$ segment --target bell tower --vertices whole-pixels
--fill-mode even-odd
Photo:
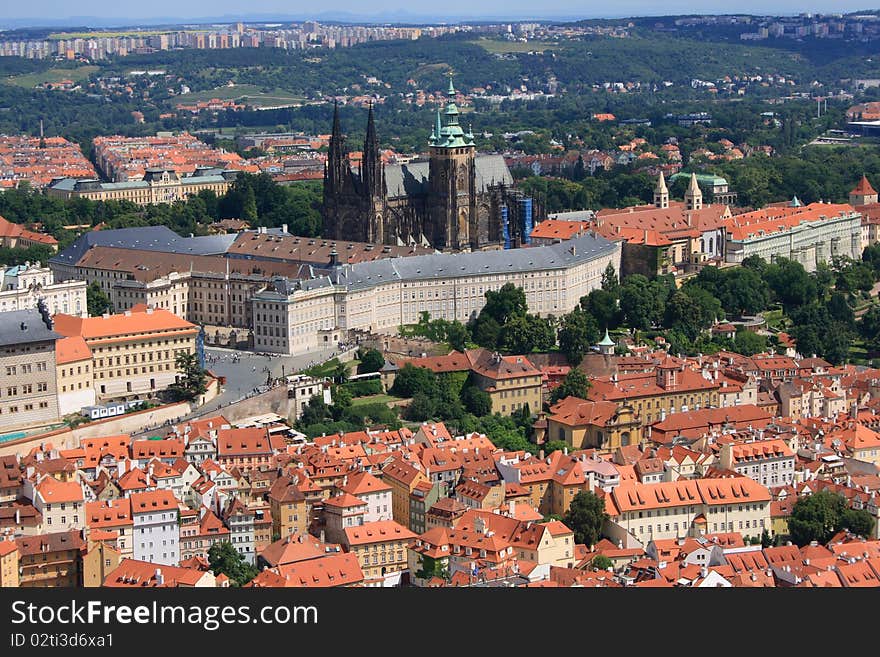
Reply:
[[[447,105],[442,113],[438,110],[430,139],[430,158],[429,169],[430,193],[429,198],[431,234],[427,236],[433,247],[449,249],[465,249],[477,244],[477,229],[475,150],[474,138],[469,130],[466,134],[459,123],[460,113],[455,103],[456,91],[450,74]]]
[[[373,243],[387,243],[385,220],[385,181],[384,172],[374,120],[373,105],[370,105],[360,173],[361,189],[367,219],[367,241]]]
[[[692,173],[689,184],[684,196],[686,210],[699,210],[703,208],[703,196],[697,180],[696,173]]]
[[[654,205],[658,208],[665,209],[669,207],[669,193],[662,170],[661,170],[654,192]]]

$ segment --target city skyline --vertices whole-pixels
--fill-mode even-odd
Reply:
[[[69,5],[58,0],[41,0],[37,2],[7,8],[0,27],[9,28],[69,25],[74,26],[87,25],[174,24],[180,22],[314,20],[362,22],[366,21],[395,22],[438,22],[546,19],[567,20],[693,14],[693,4],[679,0],[659,6],[642,0],[622,0],[610,12],[607,6],[590,3],[587,7],[564,0],[547,3],[539,11],[525,4],[494,1],[482,4],[477,12],[470,3],[458,0],[445,3],[442,11],[411,11],[401,7],[397,0],[381,0],[373,5],[373,11],[363,11],[363,7],[347,0],[338,1],[316,12],[293,7],[280,0],[260,0],[251,4],[247,13],[236,13],[240,6],[227,0],[209,3],[201,0],[188,4],[186,10],[170,0],[161,0],[140,11],[134,6],[108,3],[104,0],[85,0],[77,4],[77,15],[67,13]],[[806,13],[847,13],[864,9],[863,3],[854,1],[834,2],[823,1],[802,3],[785,0],[776,5],[771,13],[779,15]],[[699,14],[730,14],[730,5],[720,0],[711,0],[699,7]],[[766,4],[752,0],[737,5],[740,14],[768,15]]]

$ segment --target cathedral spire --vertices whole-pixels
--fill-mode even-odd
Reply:
[[[362,173],[363,193],[374,197],[382,195],[382,167],[378,139],[375,127],[373,107],[371,102],[369,109],[365,140],[363,147],[363,155],[361,169]]]

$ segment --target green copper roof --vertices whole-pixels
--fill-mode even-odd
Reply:
[[[440,114],[438,110],[436,124],[431,136],[430,145],[439,148],[455,148],[473,146],[474,142],[473,136],[470,132],[466,134],[458,122],[459,111],[454,101],[456,92],[450,75],[448,94],[450,98],[443,113],[446,117],[445,125],[441,125]]]
[[[698,183],[713,186],[720,186],[727,185],[728,181],[722,177],[710,174],[701,174],[697,173],[696,176]],[[681,178],[691,179],[691,173],[687,172],[679,172],[670,177],[670,181],[675,181]]]
[[[601,342],[598,343],[599,346],[615,346],[616,343],[610,338],[607,328],[606,329],[605,334]]]

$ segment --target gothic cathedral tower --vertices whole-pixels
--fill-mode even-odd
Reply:
[[[363,149],[363,154],[360,173],[361,189],[367,226],[366,241],[372,243],[388,243],[385,222],[385,201],[386,197],[384,169],[379,150],[379,144],[374,122],[373,107],[371,103],[369,110],[368,121]]]
[[[430,210],[430,233],[428,237],[433,247],[447,249],[467,249],[478,240],[477,227],[476,181],[475,164],[475,147],[473,135],[469,132],[465,133],[459,123],[459,111],[454,101],[456,93],[450,76],[448,92],[449,100],[444,111],[445,125],[441,125],[441,115],[438,109],[435,125],[430,138],[430,156],[429,171],[430,189],[428,206]]]
[[[328,157],[324,173],[323,198],[323,227],[322,234],[325,238],[338,239],[341,231],[340,202],[343,192],[350,175],[348,155],[345,149],[344,140],[340,125],[338,107],[335,103],[332,131],[329,146]]]

